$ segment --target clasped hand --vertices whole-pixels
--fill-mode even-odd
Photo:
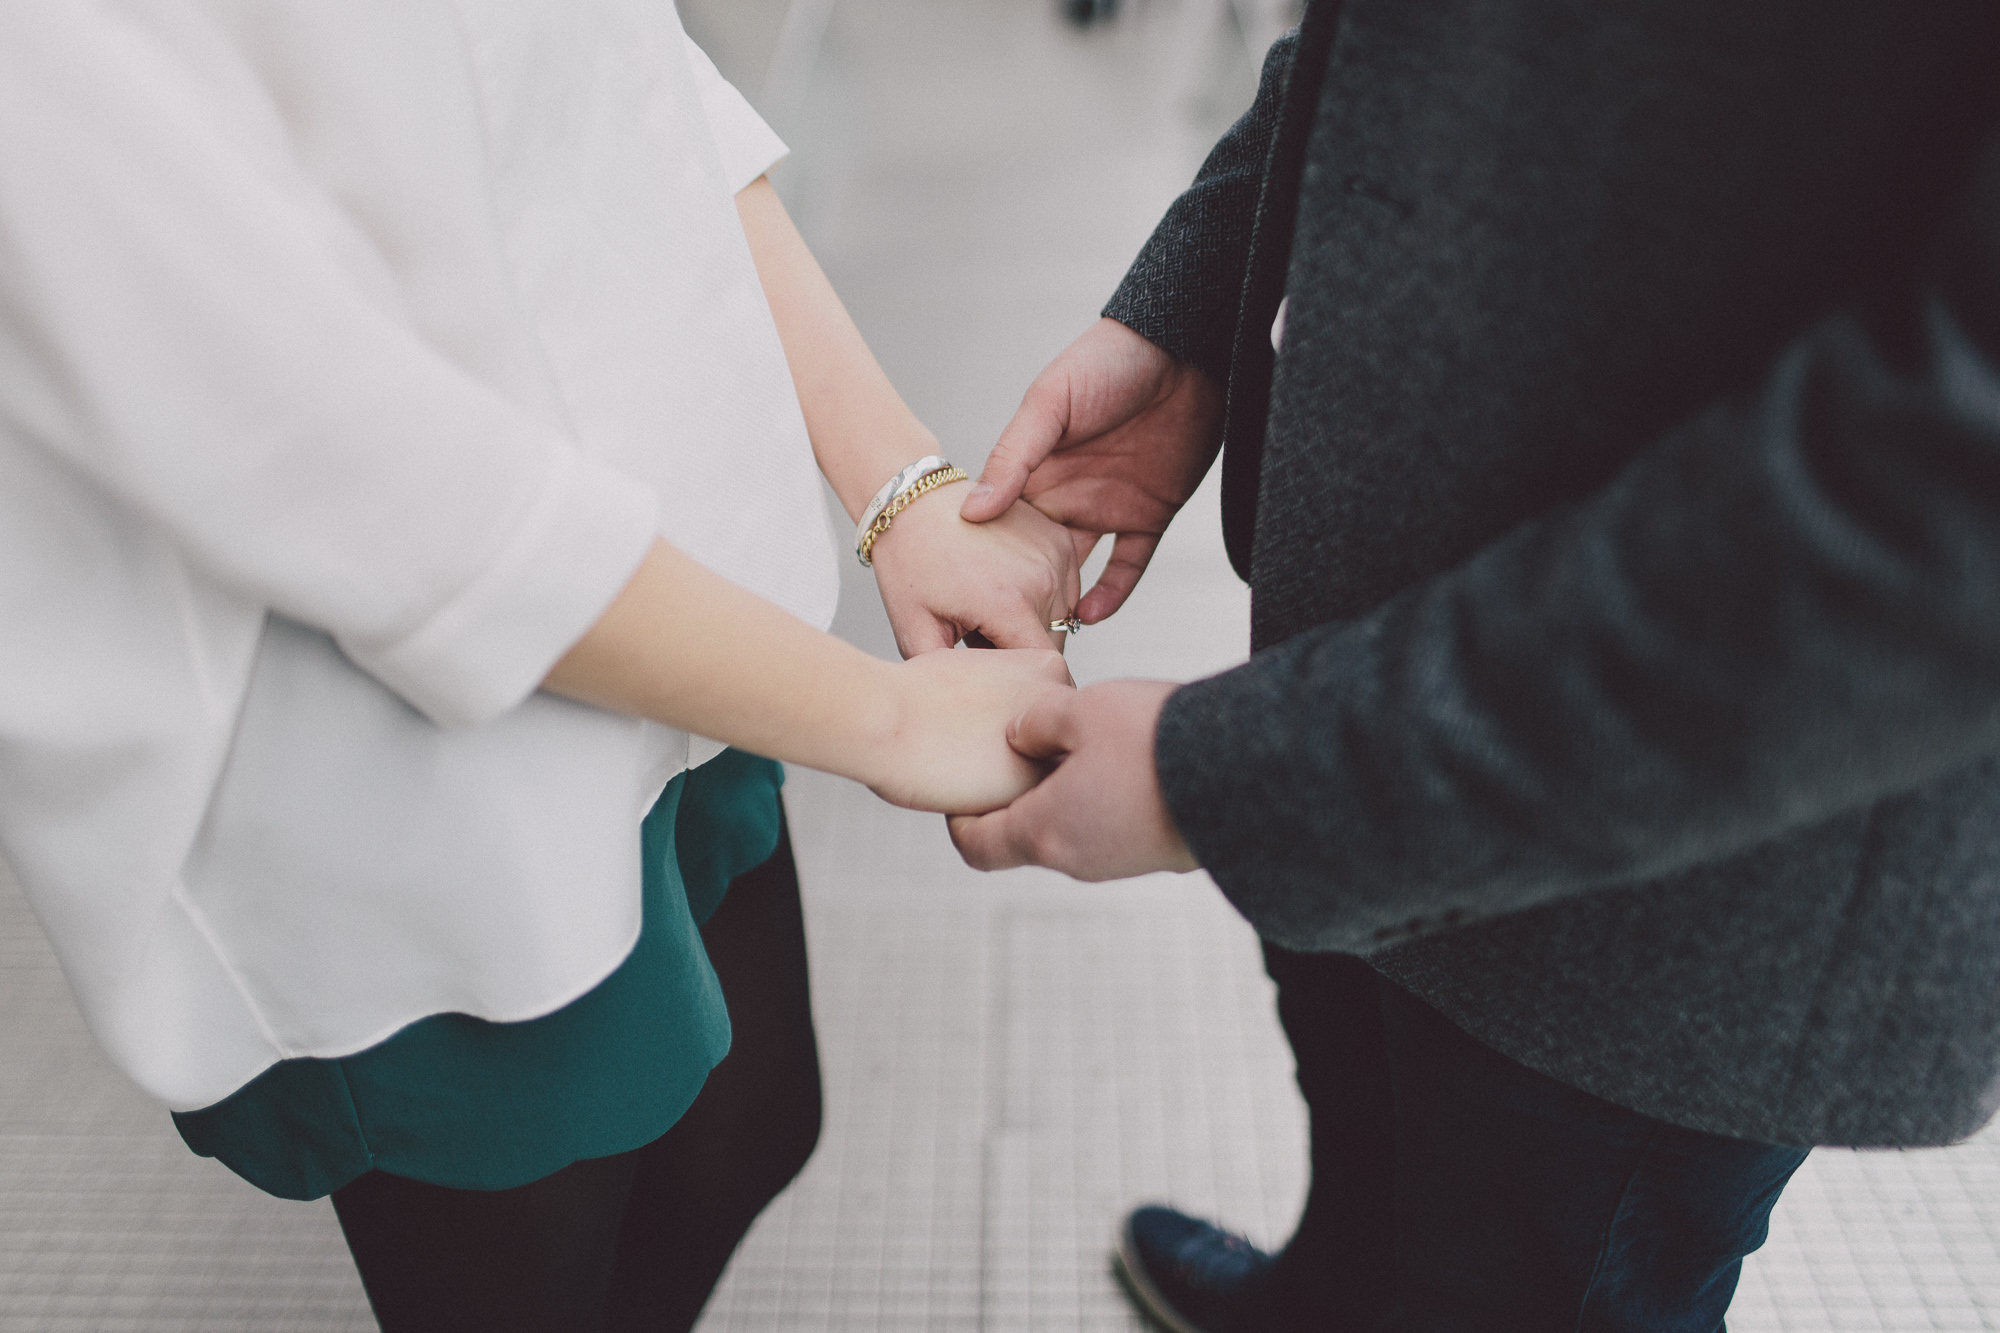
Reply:
[[[1008,745],[1005,733],[1012,719],[1039,702],[1075,693],[1059,653],[1063,636],[1048,625],[1069,614],[1079,596],[1081,555],[1070,532],[1025,503],[1013,503],[988,524],[967,523],[957,512],[970,483],[941,487],[900,512],[872,549],[873,569],[904,662],[880,765],[866,779],[873,790],[894,804],[946,812],[987,811],[1004,806],[1040,781],[1047,768]],[[974,635],[1004,652],[950,652],[957,642]]]
[[[1071,609],[1086,624],[1098,623],[1122,605],[1143,573],[1168,523],[1198,485],[1219,448],[1220,395],[1212,379],[1108,318],[1084,334],[1036,379],[956,515],[937,505],[898,556],[891,545],[876,556],[883,596],[905,656],[947,648],[974,629],[1001,647],[1026,647]],[[1090,881],[1198,865],[1170,817],[1154,766],[1154,735],[1171,683],[1116,680],[1082,690],[1047,688],[1023,692],[1004,729],[1019,789],[1003,807],[952,817],[950,834],[970,865],[986,870],[1038,863]],[[1079,598],[1081,561],[1106,533],[1115,537],[1111,560],[1090,593]],[[923,553],[943,551],[948,542],[966,561],[941,568]]]

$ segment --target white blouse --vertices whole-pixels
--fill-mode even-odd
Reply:
[[[668,778],[718,747],[538,692],[537,683],[620,591],[656,535],[821,628],[836,598],[832,538],[799,406],[731,197],[785,150],[683,32],[670,0],[0,0],[0,819],[0,838],[98,1039],[133,1079],[177,1109],[212,1104],[282,1057],[352,1054],[437,1011],[514,1021],[550,1012],[590,989],[621,961],[639,930],[638,822]]]

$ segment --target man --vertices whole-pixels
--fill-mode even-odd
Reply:
[[[2000,85],[2000,9],[1973,2],[1313,0],[1301,29],[1272,50],[1258,100],[1166,216],[1096,325],[1037,378],[963,513],[983,521],[1020,493],[1087,539],[1117,533],[1112,564],[1077,609],[1086,624],[1112,614],[1221,445],[1229,555],[1255,593],[1251,663],[1192,686],[1112,681],[1018,719],[1016,747],[1061,765],[1012,808],[953,827],[973,865],[1047,864],[1091,880],[1200,864],[1261,933],[1312,1118],[1313,1188],[1295,1237],[1275,1259],[1210,1225],[1158,1208],[1129,1219],[1119,1255],[1140,1303],[1172,1330],[1715,1330],[1776,1196],[1811,1144],[1943,1144],[1974,1132],[2000,1103]]]

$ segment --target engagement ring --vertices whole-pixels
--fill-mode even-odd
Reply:
[[[1050,632],[1061,632],[1074,633],[1078,632],[1083,628],[1083,624],[1074,614],[1065,618],[1053,620],[1049,623]]]

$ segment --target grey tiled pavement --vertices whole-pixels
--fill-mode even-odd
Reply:
[[[983,879],[957,865],[936,820],[884,808],[849,783],[795,772],[788,796],[804,876],[828,1097],[827,1131],[811,1167],[752,1231],[703,1325],[704,1331],[1137,1330],[1104,1266],[1110,1227],[1130,1202],[1157,1197],[1213,1212],[1264,1241],[1281,1240],[1302,1196],[1303,1123],[1251,935],[1198,876],[1089,888],[1029,870]],[[960,462],[976,463],[1037,367],[1086,323],[1158,213],[1250,90],[1248,45],[1205,19],[1220,0],[1129,0],[1117,26],[1081,35],[1056,23],[1049,0],[798,0],[788,26],[782,0],[684,0],[683,15],[730,75],[758,98],[784,31],[780,83],[763,102],[798,151],[779,184],[890,372]],[[328,1207],[270,1200],[182,1148],[163,1114],[112,1074],[91,1045],[18,893],[0,881],[0,1324],[5,1331],[360,1330],[372,1325]],[[2000,1131],[1946,1152],[1814,1154],[1779,1206],[1768,1245],[1748,1266],[1732,1330],[2000,1330]],[[1210,493],[1170,536],[1130,608],[1071,647],[1080,679],[1136,673],[1183,678],[1228,665],[1246,639],[1247,603],[1224,566]],[[885,656],[891,643],[867,585],[849,567],[839,630]]]

